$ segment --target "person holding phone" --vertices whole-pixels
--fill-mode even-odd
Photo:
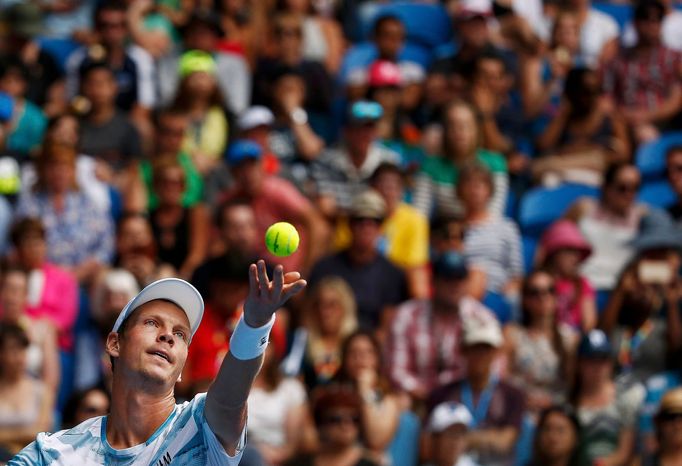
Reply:
[[[636,256],[624,270],[601,318],[600,328],[611,336],[617,357],[618,369],[622,374],[628,374],[640,381],[644,381],[654,374],[665,370],[667,357],[675,353],[682,345],[682,325],[680,321],[679,305],[682,298],[682,281],[679,272],[682,261],[682,235],[669,216],[663,211],[652,210],[641,221],[638,235],[631,243]]]

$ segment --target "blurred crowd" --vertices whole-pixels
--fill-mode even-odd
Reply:
[[[257,257],[302,273],[310,286],[279,313],[264,364],[249,398],[248,446],[241,464],[248,466],[555,466],[682,465],[682,9],[672,0],[460,0],[397,2],[335,0],[0,0],[0,464],[44,431],[56,431],[108,412],[111,367],[103,345],[120,310],[142,287],[158,278],[176,276],[191,281],[205,297],[206,310],[175,393],[179,402],[208,389],[225,355],[249,287],[248,267]],[[293,223],[301,234],[300,250],[288,257],[275,257],[265,249],[264,231],[278,220]]]

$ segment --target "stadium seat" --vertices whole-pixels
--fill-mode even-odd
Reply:
[[[505,325],[513,320],[513,312],[512,305],[502,294],[491,292],[487,292],[483,298],[482,303],[493,312],[501,324]]]
[[[394,15],[400,18],[405,25],[408,41],[431,48],[448,42],[452,36],[452,24],[446,9],[442,5],[412,2],[397,2],[384,4],[373,10],[368,21],[365,15],[363,27],[365,38],[370,38],[375,20],[381,16]]]
[[[562,216],[568,207],[577,199],[584,196],[597,197],[598,188],[577,184],[565,184],[554,188],[536,188],[527,192],[521,200],[519,208],[519,225],[524,236],[539,237],[546,227]]]
[[[593,2],[593,8],[609,15],[617,22],[621,31],[625,30],[626,25],[630,23],[632,19],[634,11],[632,5],[622,4],[618,4],[603,1],[599,2]]]
[[[392,466],[411,466],[417,463],[418,459],[420,426],[420,421],[416,414],[409,411],[405,411],[400,415],[399,425],[387,452]]]
[[[655,180],[665,177],[666,152],[672,147],[678,145],[682,146],[682,132],[671,132],[664,134],[657,140],[639,146],[635,155],[635,162],[645,180]]]
[[[638,200],[658,208],[666,208],[674,204],[677,200],[677,196],[669,183],[665,180],[644,183],[639,193]]]
[[[38,38],[38,42],[43,50],[50,54],[55,60],[62,70],[64,70],[68,58],[76,49],[80,47],[80,44],[70,39],[63,39],[42,37]]]
[[[524,265],[524,271],[527,273],[534,269],[535,254],[539,240],[537,236],[522,235],[522,249]]]
[[[358,68],[367,68],[377,57],[377,53],[376,46],[371,42],[364,42],[353,46],[346,52],[338,76],[340,82],[345,82],[349,72]],[[430,49],[418,44],[411,43],[407,43],[400,54],[400,59],[415,62],[421,65],[427,70],[433,60],[433,55]]]

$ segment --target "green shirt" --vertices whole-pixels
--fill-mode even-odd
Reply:
[[[183,168],[185,175],[185,192],[182,199],[183,207],[190,207],[200,202],[203,198],[203,179],[196,169],[189,155],[184,152],[180,152],[178,156],[178,162]],[[141,175],[147,189],[148,197],[148,210],[158,207],[158,198],[153,189],[153,171],[151,162],[147,160],[142,162],[140,166]]]

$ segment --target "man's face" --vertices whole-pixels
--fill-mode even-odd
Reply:
[[[634,22],[634,25],[638,35],[639,42],[646,45],[652,45],[660,42],[662,25],[662,19],[658,18],[656,14],[651,14],[650,17],[639,19]]]
[[[505,65],[501,60],[496,59],[487,58],[479,61],[476,74],[478,83],[496,94],[505,94],[507,91],[507,79]]]
[[[398,20],[386,20],[381,26],[377,32],[375,40],[380,56],[386,59],[395,60],[397,57],[404,43],[405,33],[403,25]]]
[[[161,386],[176,383],[186,362],[191,331],[188,319],[184,311],[169,301],[155,300],[138,307],[128,319],[124,335],[120,336],[114,332],[110,333],[107,342],[107,353],[116,359],[114,371],[125,376],[140,377],[153,385]]]
[[[157,154],[174,155],[180,151],[188,125],[188,120],[184,116],[178,115],[164,115],[159,120],[156,139],[157,147]]]
[[[126,22],[126,15],[124,11],[114,10],[104,10],[99,13],[97,20],[97,27],[103,44],[108,47],[122,47],[125,43],[128,33]]]
[[[436,277],[434,279],[434,299],[443,309],[457,309],[459,302],[466,293],[467,289],[467,281],[465,278],[461,279],[456,278]]]
[[[673,189],[678,195],[678,196],[682,196],[682,150],[676,150],[669,155],[667,162],[667,168],[668,178],[671,185]]]
[[[82,85],[82,91],[84,96],[91,102],[94,107],[100,107],[114,105],[117,92],[117,84],[112,72],[103,68],[89,71]]]
[[[229,250],[234,250],[246,253],[255,249],[258,236],[256,219],[253,209],[247,205],[237,205],[228,207],[223,213],[223,221],[221,231],[221,235],[224,242]]]
[[[242,191],[248,195],[253,196],[257,195],[260,191],[265,175],[262,160],[248,159],[240,162],[231,168],[236,182]]]
[[[346,142],[351,153],[352,154],[366,154],[370,146],[377,136],[377,131],[376,124],[369,122],[362,124],[355,124],[349,125],[346,129]]]
[[[463,46],[466,46],[473,49],[482,49],[489,41],[489,34],[486,20],[482,17],[475,17],[456,22],[459,38]]]
[[[208,25],[199,23],[195,23],[189,27],[185,34],[185,44],[188,50],[193,49],[211,53],[215,50],[215,46],[218,38],[213,29]]]
[[[489,375],[494,361],[497,354],[497,349],[492,345],[485,343],[478,343],[464,347],[462,352],[467,362],[467,372],[470,377],[484,377]]]

